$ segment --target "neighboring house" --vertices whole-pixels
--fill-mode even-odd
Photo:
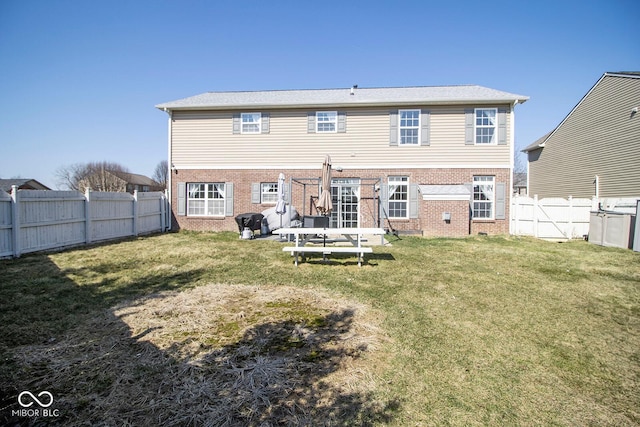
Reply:
[[[527,173],[518,172],[514,172],[513,177],[513,193],[521,196],[527,196]]]
[[[287,200],[302,214],[315,214],[311,203],[319,193],[320,170],[326,155],[331,157],[333,167],[332,178],[333,209],[330,222],[331,227],[390,227],[401,232],[420,232],[425,235],[456,236],[480,233],[509,233],[509,203],[514,153],[514,107],[529,97],[473,85],[457,86],[384,88],[362,88],[241,92],[211,92],[155,106],[169,114],[169,162],[172,171],[169,183],[175,227],[194,230],[238,230],[233,217],[241,213],[259,212],[275,204],[278,174],[283,172],[291,186],[287,188]]]
[[[640,197],[640,111],[640,72],[606,72],[556,128],[524,149],[528,156],[528,182],[529,194],[547,197],[612,198]]]
[[[104,191],[127,192],[132,194],[136,191],[141,192],[164,191],[164,187],[155,181],[143,175],[126,172],[116,171],[107,171],[105,170],[88,177],[80,181],[78,185],[80,189],[90,188],[94,191]]]
[[[33,179],[0,179],[0,189],[10,194],[12,191],[12,187],[16,185],[19,189],[34,190],[51,190],[50,188]]]

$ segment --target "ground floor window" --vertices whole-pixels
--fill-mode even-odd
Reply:
[[[408,218],[408,177],[397,176],[388,178],[389,185],[388,206],[388,214],[389,218]]]
[[[198,216],[225,216],[225,183],[188,183],[187,215]]]
[[[266,204],[274,204],[277,202],[278,182],[270,182],[268,183],[261,183],[261,203]]]
[[[473,198],[472,215],[473,219],[494,219],[495,184],[495,176],[473,176]]]

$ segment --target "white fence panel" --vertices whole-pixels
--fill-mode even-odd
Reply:
[[[98,192],[89,192],[90,210],[90,219],[89,236],[91,242],[118,238],[135,235],[134,224],[135,215],[134,208],[134,197],[128,193]]]
[[[590,212],[594,202],[590,199],[577,199],[547,198],[538,200],[537,196],[531,197],[514,196],[512,200],[511,217],[512,233],[518,235],[529,235],[541,238],[560,239],[581,238],[589,233]]]
[[[85,239],[84,231],[86,218],[85,213],[85,199],[81,193],[73,191],[19,190],[16,196],[18,227],[18,249],[20,253],[24,253],[73,245],[84,243]]]
[[[19,190],[14,186],[12,196],[0,190],[0,257],[19,256],[24,253],[57,248],[155,232],[164,232],[170,228],[170,212],[166,195],[160,192],[131,194],[121,193],[88,192],[84,195],[74,191],[57,191]]]
[[[12,199],[10,195],[0,189],[0,257],[4,257],[13,255],[13,230]]]

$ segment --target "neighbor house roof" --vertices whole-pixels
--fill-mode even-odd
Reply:
[[[47,190],[51,190],[50,188],[44,185],[36,180],[32,179],[0,179],[0,190],[7,192],[11,192],[13,186],[16,186],[20,189]]]
[[[233,92],[209,92],[190,97],[156,105],[158,109],[169,110],[220,109],[260,108],[278,108],[332,106],[373,106],[431,104],[506,103],[525,102],[529,97],[496,90],[476,85],[454,86],[396,87],[382,88],[364,88],[326,89],[284,90]]]
[[[143,175],[126,172],[111,171],[112,174],[125,181],[129,184],[147,186],[159,186],[160,184],[148,177]]]

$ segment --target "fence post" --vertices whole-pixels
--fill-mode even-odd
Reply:
[[[13,185],[11,194],[12,200],[12,207],[11,207],[13,223],[12,235],[13,245],[13,252],[15,257],[20,257],[21,253],[20,242],[20,217],[18,186]]]
[[[91,206],[90,208],[91,200],[91,188],[86,188],[84,196],[85,196],[85,240],[86,244],[90,244],[92,240],[91,237]]]
[[[573,213],[574,215],[573,200],[572,195],[569,195],[568,198],[569,207],[568,212],[569,210],[568,229],[568,233],[570,233],[568,237],[571,239],[574,235],[573,224]]]
[[[539,214],[538,199],[538,195],[534,193],[533,204],[533,216],[534,236],[539,239]]]
[[[520,202],[520,198],[518,193],[517,192],[514,198],[515,204],[513,207],[514,211],[513,213],[514,223],[514,233],[515,235],[519,235],[519,218]]]
[[[133,197],[133,236],[138,236],[138,190],[134,190]]]

